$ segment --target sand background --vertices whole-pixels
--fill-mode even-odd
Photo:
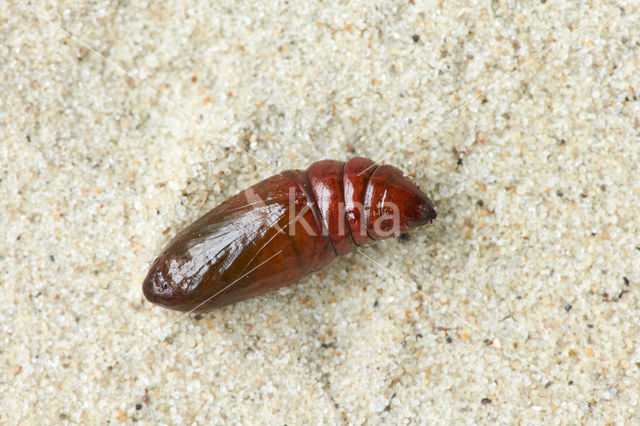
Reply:
[[[0,2],[0,421],[6,424],[106,423],[297,424],[478,422],[571,424],[640,423],[640,5],[634,1],[501,1],[449,2],[407,1],[331,1],[73,2]],[[412,232],[408,241],[387,240],[344,257],[286,290],[199,316],[186,316],[151,305],[142,298],[141,283],[149,263],[173,234],[216,204],[279,169],[302,168],[321,158],[345,160],[357,154],[401,167],[433,198],[440,216],[436,223]]]

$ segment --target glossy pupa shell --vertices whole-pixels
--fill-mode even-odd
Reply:
[[[433,221],[437,216],[432,201],[398,169],[389,165],[378,165],[369,159],[357,157],[345,162],[324,160],[313,163],[306,171],[288,170],[270,177],[231,197],[201,217],[176,235],[152,264],[143,283],[143,293],[148,300],[171,309],[190,312],[204,312],[262,294],[290,284],[331,262],[335,257],[375,240],[387,238]]]

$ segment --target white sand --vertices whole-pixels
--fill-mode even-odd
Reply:
[[[0,422],[7,424],[123,422],[228,424],[413,423],[431,422],[570,423],[640,423],[640,11],[638,2],[493,1],[449,3],[413,1],[347,2],[270,1],[155,5],[71,2],[16,1],[0,2],[0,396]],[[280,169],[303,168],[321,158],[345,159],[358,154],[399,166],[434,198],[440,217],[435,224],[412,232],[410,242],[385,241],[340,259],[285,292],[272,294],[194,318],[150,305],[142,296],[141,283],[149,263],[173,234],[221,200]]]

